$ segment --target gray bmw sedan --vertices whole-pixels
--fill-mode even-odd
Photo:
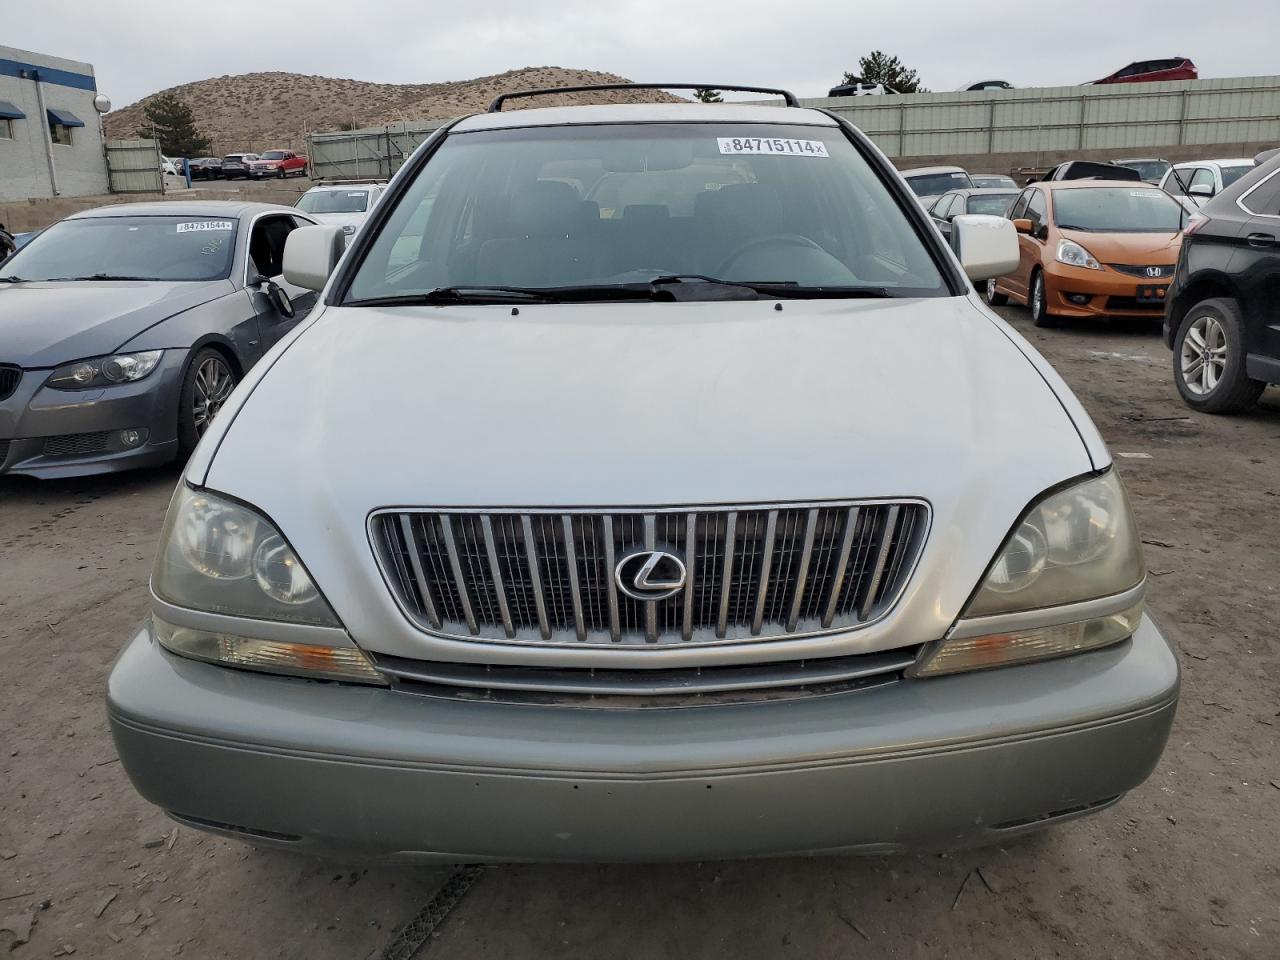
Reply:
[[[79,213],[48,228],[0,267],[0,474],[23,474],[47,478],[105,473],[166,462],[190,452],[243,374],[312,307],[316,293],[289,284],[282,276],[282,253],[289,232],[314,221],[292,208],[253,203],[211,201],[113,205]]]

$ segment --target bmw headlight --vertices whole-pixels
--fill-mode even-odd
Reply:
[[[1097,270],[1103,269],[1095,257],[1080,244],[1074,241],[1065,238],[1060,240],[1057,247],[1056,258],[1059,262],[1069,265]]]
[[[1131,508],[1115,470],[1046,495],[1031,507],[997,554],[982,583],[946,639],[929,647],[911,672],[923,676],[1030,661],[1094,649],[1123,640],[1135,631],[1141,616],[1145,566]]]
[[[172,653],[229,666],[281,674],[382,684],[386,682],[367,656],[352,642],[285,537],[264,515],[242,503],[182,484],[176,493],[168,511],[150,584],[159,602],[153,621],[158,642]]]
[[[97,388],[141,380],[155,369],[163,355],[163,350],[152,350],[90,359],[64,365],[54,370],[45,383],[47,387],[62,390],[75,390]]]

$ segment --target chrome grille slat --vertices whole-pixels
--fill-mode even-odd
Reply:
[[[929,530],[929,509],[923,502],[911,500],[605,511],[594,508],[497,510],[379,510],[370,521],[370,532],[384,573],[405,615],[421,629],[462,640],[555,645],[657,645],[779,640],[863,626],[887,613],[907,587]],[[671,597],[654,601],[636,600],[617,589],[615,567],[622,558],[643,549],[673,551],[685,564],[684,587]]]
[[[535,537],[531,517],[527,514],[523,514],[521,520],[524,536],[529,581],[534,599],[540,633],[544,639],[550,639],[551,633],[543,592]]]

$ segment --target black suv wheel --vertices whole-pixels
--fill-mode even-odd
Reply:
[[[1235,412],[1255,402],[1267,384],[1251,379],[1246,375],[1243,324],[1236,301],[1224,298],[1212,298],[1197,303],[1185,315],[1175,338],[1173,352],[1173,365],[1176,385],[1185,403],[1196,410],[1217,414]]]

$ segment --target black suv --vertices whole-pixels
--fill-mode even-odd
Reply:
[[[1229,413],[1254,403],[1268,383],[1280,384],[1280,155],[1249,172],[1202,207],[1186,229],[1174,277],[1168,291],[1164,332],[1166,344],[1173,350],[1174,380],[1184,401],[1194,409],[1210,413]]]

